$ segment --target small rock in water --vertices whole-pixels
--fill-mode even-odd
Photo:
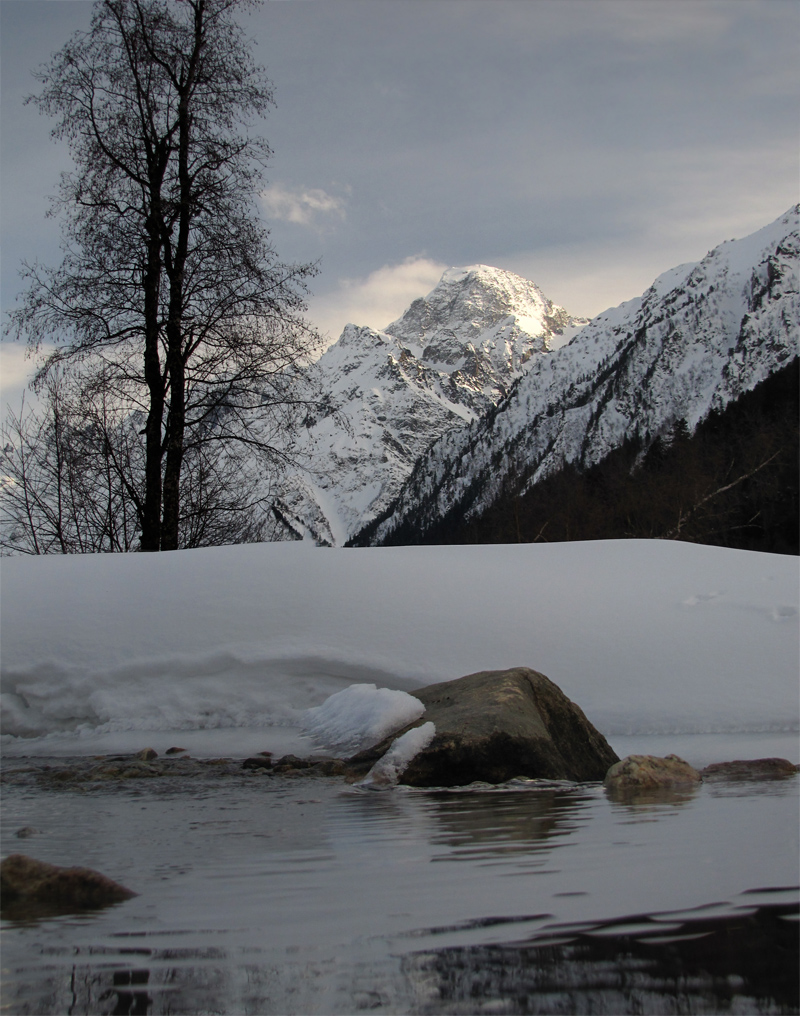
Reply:
[[[242,764],[243,769],[259,769],[272,770],[272,763],[270,758],[260,755],[245,759]]]
[[[301,758],[292,754],[288,754],[278,759],[273,768],[278,772],[285,772],[308,769],[313,764],[311,760]]]
[[[150,748],[146,748],[136,753],[135,757],[143,761],[149,761],[158,757],[157,753],[154,749]]]
[[[300,758],[291,754],[280,758],[272,765],[272,771],[281,774],[291,774],[300,773],[311,776],[315,775],[334,776],[344,775],[349,772],[347,764],[343,759],[326,756],[310,756],[306,758]],[[266,758],[251,760],[263,766],[267,762]]]
[[[30,826],[26,826],[19,829],[14,833],[17,838],[28,838],[38,833],[40,831]]]
[[[324,776],[336,776],[345,775],[348,770],[345,760],[337,758],[331,758],[315,762],[311,768],[312,771]]]
[[[137,894],[104,875],[89,868],[77,867],[66,868],[43,862],[22,854],[12,854],[0,863],[0,887],[4,907],[22,902],[42,903],[61,908],[81,909],[102,907],[132,898]]]
[[[92,770],[88,778],[97,780],[154,778],[162,775],[163,767],[151,765],[147,761],[140,760],[139,756],[134,756],[132,760],[119,764],[101,765]]]
[[[693,787],[701,782],[701,774],[685,761],[673,754],[663,757],[644,755],[630,755],[610,767],[604,779],[604,786],[611,791],[626,792],[643,790],[648,791],[680,787]]]
[[[173,755],[187,751],[187,749],[180,747],[171,747],[166,750],[166,755]]]
[[[700,775],[704,781],[715,782],[726,781],[730,782],[768,780],[783,779],[797,775],[800,768],[788,760],[781,758],[765,758],[750,760],[737,760],[729,762],[712,764],[704,768]]]

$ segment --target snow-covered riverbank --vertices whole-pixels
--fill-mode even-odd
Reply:
[[[335,550],[299,544],[266,544],[150,555],[15,558],[2,561],[2,670],[4,751],[32,753],[132,750],[158,739],[159,751],[176,743],[197,753],[242,755],[274,744],[278,751],[297,749],[304,710],[354,682],[405,690],[477,671],[523,665],[539,670],[556,682],[607,736],[705,732],[790,732],[798,729],[798,564],[793,558],[657,541],[611,541],[575,544]]]
[[[246,546],[172,554],[3,560],[2,567],[2,649],[5,771],[2,853],[24,852],[57,864],[89,864],[140,893],[123,905],[94,913],[4,920],[4,1005],[20,1012],[278,1013],[625,1012],[746,1012],[796,1012],[794,973],[774,975],[770,963],[796,940],[798,780],[734,786],[703,785],[685,798],[637,807],[612,802],[598,784],[551,786],[521,782],[447,792],[355,789],[339,778],[291,777],[210,764],[209,756],[314,750],[306,729],[344,737],[381,719],[371,706],[408,706],[399,692],[482,669],[527,665],[546,673],[587,713],[619,753],[676,751],[698,766],[734,758],[780,755],[797,761],[798,588],[796,559],[669,543],[621,542],[530,546],[325,550],[297,544]],[[86,755],[178,745],[207,760],[197,773],[136,780],[86,781],[59,778],[59,771],[104,764]],[[350,684],[377,685],[337,700],[353,707],[307,712]]]

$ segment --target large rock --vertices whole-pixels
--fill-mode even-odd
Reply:
[[[413,694],[427,707],[423,717],[349,760],[354,775],[365,774],[389,749],[396,738],[412,728],[433,721],[436,731],[431,743],[412,758],[400,776],[400,783],[415,786],[458,786],[480,781],[498,784],[515,777],[598,782],[619,758],[582,712],[551,680],[536,671],[521,667],[508,670],[482,672],[417,690]]]
[[[120,902],[136,896],[134,892],[98,872],[88,868],[78,867],[65,868],[41,861],[22,854],[12,854],[3,860],[0,866],[0,891],[3,908],[22,903],[44,904],[66,910],[97,908]]]

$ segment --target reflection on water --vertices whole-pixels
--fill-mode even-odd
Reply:
[[[465,806],[464,795],[431,795],[438,827],[432,838],[432,845],[446,848],[435,860],[495,861],[510,854],[534,854],[547,852],[576,829],[579,815],[588,797],[577,792],[566,793],[541,790],[528,793],[486,794],[479,808]]]
[[[598,786],[516,781],[504,786],[442,791],[353,789],[335,780],[243,776],[185,788],[147,781],[147,785],[44,790],[37,784],[8,786],[4,793],[3,854],[21,850],[13,831],[26,826],[39,831],[25,840],[24,851],[51,863],[91,865],[139,892],[139,897],[103,911],[55,916],[3,912],[3,1012],[15,1014],[165,1013],[639,1013],[797,1013],[798,782],[742,787],[705,786],[684,799],[616,803]]]
[[[606,788],[605,792],[611,801],[628,807],[633,814],[641,815],[649,806],[657,808],[664,805],[673,806],[679,806],[687,804],[693,800],[699,789],[699,784],[682,786],[641,787],[621,787],[613,786]]]
[[[570,836],[590,814],[580,815],[597,794],[596,788],[582,789],[572,784],[519,779],[498,789],[487,784],[473,784],[469,789],[420,792],[402,787],[393,793],[367,791],[350,795],[342,804],[338,820],[378,843],[385,835],[385,829],[375,823],[376,813],[400,829],[412,823],[418,835],[424,827],[426,837],[433,850],[431,861],[501,862],[512,855],[526,855],[530,861],[536,854],[545,854]]]
[[[419,1014],[468,1013],[661,1014],[798,1013],[798,927],[796,903],[765,906],[720,918],[697,916],[691,920],[664,924],[665,915],[642,915],[591,927],[560,927],[554,937],[540,936],[530,943],[496,944],[413,953],[403,959],[403,970],[417,991],[412,1011]]]
[[[98,949],[83,957],[70,957],[68,948],[50,950],[34,990],[18,994],[13,1008],[3,1007],[13,1013],[71,1013],[146,1014],[358,1012],[552,1014],[694,1013],[785,1014],[798,1013],[798,906],[796,901],[730,908],[722,917],[712,913],[637,915],[596,924],[551,924],[534,936],[516,941],[409,951],[394,959],[388,955],[343,971],[341,962],[320,959],[300,961],[290,956],[280,966],[266,962],[256,947],[236,964],[220,949]],[[60,957],[65,964],[63,973],[54,973]]]

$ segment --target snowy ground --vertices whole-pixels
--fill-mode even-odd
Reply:
[[[243,755],[263,748],[298,750],[306,710],[355,682],[403,690],[485,669],[524,665],[539,670],[555,681],[608,737],[627,735],[797,731],[798,727],[798,562],[793,558],[658,541],[612,541],[547,545],[325,550],[302,544],[266,544],[149,555],[6,558],[2,563],[2,674],[4,751],[9,754],[87,753],[180,745],[197,754]]]

